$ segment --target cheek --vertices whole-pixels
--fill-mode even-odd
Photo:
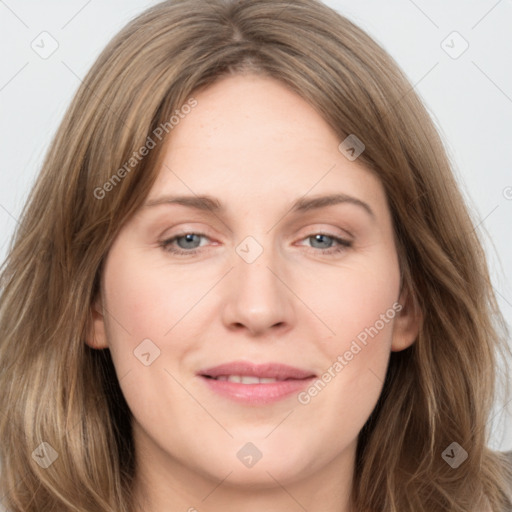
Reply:
[[[389,360],[393,327],[398,308],[395,302],[398,298],[399,274],[394,272],[392,266],[385,265],[361,270],[351,269],[330,281],[330,299],[325,301],[325,320],[334,331],[318,345],[324,356],[325,366],[315,382],[297,397],[307,416],[315,418],[315,423],[322,426],[322,434],[313,439],[310,446],[312,453],[324,454],[317,463],[325,462],[327,457],[344,449],[350,440],[355,440],[374,409],[381,394]],[[329,439],[329,451],[325,450],[325,438]],[[303,436],[309,435],[304,431]]]
[[[389,348],[391,340],[392,325],[398,305],[400,278],[399,268],[395,253],[391,251],[376,251],[376,257],[350,261],[348,265],[329,269],[324,276],[316,276],[302,290],[303,296],[308,298],[308,302],[326,325],[325,347],[331,347],[331,355],[350,349],[351,342],[356,339],[364,345],[364,341],[375,340]],[[322,287],[317,283],[325,283]]]
[[[309,295],[312,303],[316,304],[319,315],[332,332],[321,338],[320,348],[327,363],[320,377],[320,381],[303,396],[303,403],[315,401],[318,406],[337,403],[341,408],[352,410],[353,427],[361,426],[373,408],[381,391],[385,377],[390,354],[394,322],[401,307],[398,303],[400,278],[398,262],[393,251],[381,251],[378,257],[369,260],[363,264],[356,264],[337,269],[329,274],[328,284],[321,289],[310,287]],[[329,416],[329,412],[323,411]]]
[[[174,372],[170,359],[180,360],[187,349],[186,337],[181,329],[184,322],[177,325],[204,293],[205,286],[189,278],[185,279],[184,273],[171,273],[160,266],[150,263],[134,251],[123,250],[120,246],[112,249],[104,269],[104,295],[107,312],[106,328],[109,347],[122,391],[135,417],[148,425],[161,423],[160,410],[179,410],[184,399],[182,392],[171,376]],[[180,346],[179,339],[184,339]]]
[[[129,382],[138,382],[140,393],[146,384],[151,395],[151,382],[155,377],[157,372],[161,372],[163,357],[168,352],[165,342],[171,337],[165,335],[179,319],[176,315],[183,315],[183,304],[188,302],[186,295],[193,292],[186,289],[176,293],[172,292],[172,283],[167,282],[162,271],[136,255],[135,251],[123,251],[121,246],[114,246],[111,250],[104,269],[104,292],[106,328],[108,343],[118,378],[124,386]],[[129,374],[129,378],[123,378]]]
[[[148,263],[144,258],[133,256],[129,259],[122,259],[114,252],[110,263],[105,266],[105,276],[106,302],[112,320],[109,325],[113,341],[117,339],[116,332],[124,338],[128,337],[134,342],[148,337],[159,341],[166,339],[166,335],[180,319],[184,317],[194,304],[198,302],[205,291],[205,285],[196,274],[193,280],[187,272],[169,272],[168,268]]]

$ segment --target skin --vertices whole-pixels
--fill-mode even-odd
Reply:
[[[341,140],[307,102],[276,80],[251,74],[226,77],[194,95],[199,104],[174,128],[166,142],[165,162],[145,204],[167,195],[211,195],[224,204],[225,212],[202,211],[179,204],[144,205],[122,228],[108,253],[103,273],[101,296],[93,309],[94,332],[87,344],[98,349],[109,348],[124,395],[134,416],[133,426],[137,460],[136,493],[147,511],[269,511],[348,512],[358,434],[376,405],[383,383],[391,351],[403,350],[414,342],[421,321],[400,289],[400,275],[391,217],[383,187],[377,177],[356,161],[349,161],[338,149]],[[335,376],[308,404],[300,404],[296,394],[269,405],[243,405],[213,393],[195,373],[200,369],[235,360],[285,363],[322,375],[366,328],[372,326],[397,302],[404,307]],[[348,202],[297,213],[288,211],[296,199],[335,193],[347,194],[367,203],[375,215],[371,216],[363,207]],[[143,339],[151,339],[161,354],[147,367],[133,354]],[[264,251],[250,264],[235,249],[248,235],[254,238]],[[249,469],[237,457],[237,451],[249,441],[264,455]],[[160,242],[185,233],[205,234],[191,242],[176,238],[171,247],[197,253],[179,256],[165,250]],[[313,235],[323,233],[353,242],[348,248],[327,237],[318,241]],[[249,245],[249,254],[254,255],[256,245]],[[339,247],[340,253],[325,253]]]

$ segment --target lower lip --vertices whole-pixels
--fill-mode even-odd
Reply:
[[[209,388],[216,393],[231,399],[237,402],[248,404],[266,404],[276,402],[294,394],[298,393],[310,384],[316,377],[312,377],[305,379],[296,379],[260,384],[245,384],[227,381],[222,381],[211,378],[200,376]]]

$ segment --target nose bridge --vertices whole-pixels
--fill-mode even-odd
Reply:
[[[237,246],[229,293],[228,292],[224,312],[224,323],[239,327],[243,325],[254,334],[263,332],[271,327],[289,325],[293,320],[293,308],[292,299],[287,288],[280,279],[286,280],[286,271],[282,260],[271,242],[272,236],[265,238],[266,243],[258,241],[253,237],[247,237]]]

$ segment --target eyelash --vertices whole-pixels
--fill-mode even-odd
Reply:
[[[188,232],[186,233],[182,233],[161,242],[160,245],[165,251],[179,256],[196,255],[200,250],[200,248],[190,249],[192,250],[186,250],[174,248],[171,244],[178,239],[190,235],[196,235],[207,238],[209,237],[203,233],[195,232]],[[338,244],[336,248],[319,249],[311,248],[314,252],[318,252],[329,255],[341,253],[352,246],[352,242],[330,234],[321,232],[306,236],[302,240],[312,238],[317,235],[325,236],[333,240]]]

